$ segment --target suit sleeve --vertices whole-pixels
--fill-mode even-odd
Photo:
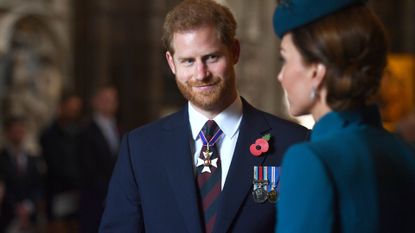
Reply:
[[[330,181],[324,166],[318,157],[309,148],[302,144],[290,148],[285,155],[282,165],[280,191],[280,198],[277,204],[277,224],[276,228],[278,233],[313,233],[317,232],[322,233],[328,233],[332,232],[334,219],[333,208],[333,192]]]
[[[115,166],[110,182],[107,196],[105,210],[102,217],[99,233],[117,233],[121,232],[126,233],[130,233],[144,232],[143,220],[140,197],[139,195],[138,186],[134,174],[130,151],[129,140],[128,134],[123,139],[121,145],[118,160]]]

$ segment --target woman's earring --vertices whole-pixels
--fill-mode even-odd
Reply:
[[[311,100],[315,100],[317,96],[317,88],[316,87],[312,87],[310,95],[310,98]]]

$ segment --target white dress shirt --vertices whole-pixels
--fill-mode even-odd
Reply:
[[[242,101],[238,96],[233,103],[213,119],[218,125],[223,132],[223,134],[217,142],[216,145],[220,155],[221,164],[222,168],[221,187],[223,189],[229,169],[233,156],[239,133],[239,128],[242,118]],[[199,136],[199,133],[204,125],[209,119],[195,109],[189,101],[188,106],[189,117],[192,134],[192,139],[190,144],[192,149],[192,153],[194,153],[194,165],[196,166],[203,144]]]
[[[114,119],[112,119],[105,117],[100,114],[94,114],[94,119],[104,136],[110,147],[111,151],[113,155],[116,155],[118,150],[119,144],[119,137],[117,128]]]

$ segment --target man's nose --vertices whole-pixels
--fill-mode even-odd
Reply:
[[[209,76],[209,69],[207,65],[202,61],[198,61],[196,67],[196,76],[195,74],[196,79],[201,80],[202,80]]]

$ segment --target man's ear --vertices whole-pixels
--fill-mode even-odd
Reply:
[[[233,58],[233,60],[234,64],[238,63],[240,55],[240,44],[239,40],[235,39],[235,40],[232,46],[231,50]]]
[[[320,88],[321,85],[326,75],[326,67],[325,65],[321,63],[318,63],[314,65],[313,77],[313,86],[319,88]]]
[[[173,74],[176,74],[176,70],[173,56],[169,51],[167,51],[165,57],[166,55],[166,59]]]

